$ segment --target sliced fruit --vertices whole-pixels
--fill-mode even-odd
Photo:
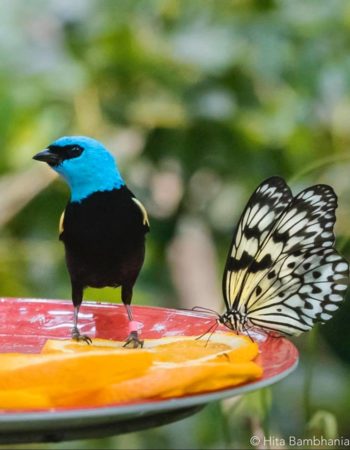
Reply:
[[[77,388],[100,386],[140,375],[146,371],[151,365],[153,360],[151,352],[142,350],[136,351],[123,349],[118,351],[103,350],[87,352],[36,355],[32,354],[6,354],[0,355],[0,390],[9,389],[22,389],[46,386],[48,391],[73,390]]]
[[[66,353],[91,352],[103,350],[111,350],[115,349],[124,351],[123,346],[126,343],[122,341],[115,341],[103,339],[94,338],[92,344],[93,345],[88,345],[84,342],[77,342],[73,340],[69,339],[70,340],[64,339],[60,340],[48,339],[41,350],[41,354]]]
[[[181,336],[167,337],[159,339],[144,339],[144,349],[150,349],[154,354],[154,361],[163,362],[185,362],[191,360],[206,360],[219,359],[228,361],[243,360],[252,360],[258,353],[258,346],[247,337],[242,335],[238,336],[232,333],[217,332],[213,335],[209,341],[205,339],[199,339],[195,336]],[[94,339],[93,344],[89,346],[84,343],[80,343],[69,340],[47,340],[42,350],[43,354],[52,353],[65,353],[88,352],[99,350],[111,350],[115,349],[120,350],[125,343],[122,341],[115,341],[100,339]]]
[[[0,409],[34,409],[58,407],[97,406],[148,399],[167,398],[222,389],[256,379],[262,375],[262,368],[251,360],[258,354],[258,346],[245,336],[237,336],[231,333],[215,333],[209,341],[192,337],[180,336],[157,339],[145,339],[145,349],[126,349],[122,347],[124,342],[95,339],[92,346],[68,340],[48,340],[39,355],[27,354],[0,354]]]
[[[258,353],[258,346],[248,338],[241,336],[232,335],[232,333],[217,333],[209,342],[205,340],[198,340],[192,337],[184,338],[177,340],[165,338],[157,341],[161,343],[149,343],[149,348],[153,349],[155,353],[155,362],[173,362],[178,363],[192,361],[194,360],[198,362],[216,360],[228,361],[247,360],[253,359]]]
[[[133,380],[126,380],[120,383],[105,387],[94,399],[94,403],[98,405],[109,404],[134,401],[140,399],[147,399],[176,397],[188,394],[193,394],[227,388],[258,378],[262,375],[262,368],[253,362],[231,363],[213,361],[212,362],[185,364],[170,364],[151,368],[146,374]]]
[[[42,392],[33,392],[26,389],[20,390],[12,390],[0,391],[0,408],[6,410],[10,409],[14,410],[19,409],[25,409],[29,410],[42,409],[52,408],[54,406],[51,400],[48,395]]]

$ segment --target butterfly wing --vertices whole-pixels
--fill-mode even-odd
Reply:
[[[226,306],[228,310],[233,306],[237,307],[244,285],[247,274],[252,271],[256,272],[263,270],[264,266],[268,263],[267,259],[257,261],[256,257],[260,250],[268,239],[274,226],[281,214],[293,199],[291,191],[282,178],[278,177],[271,177],[260,184],[249,200],[245,209],[240,219],[230,247],[224,272],[223,283],[223,293]]]
[[[298,334],[311,328],[315,322],[328,320],[338,307],[348,284],[348,263],[333,249],[334,241],[333,227],[335,222],[335,210],[337,206],[337,198],[332,188],[325,185],[317,185],[303,191],[288,204],[273,223],[269,233],[255,253],[254,260],[240,278],[241,283],[237,291],[230,287],[230,292],[238,292],[239,296],[234,298],[232,305],[241,314],[247,314],[250,324],[288,334]]]
[[[277,222],[272,236],[275,241],[279,241],[283,243],[283,253],[291,252],[299,249],[317,247],[315,246],[328,247],[333,247],[335,239],[333,229],[335,222],[335,211],[337,207],[337,199],[336,195],[331,187],[326,185],[315,185],[303,191],[296,196]]]
[[[251,324],[259,327],[291,335],[296,335],[304,331],[308,331],[317,322],[324,322],[330,319],[339,306],[349,282],[348,278],[349,268],[348,263],[332,248],[319,247],[295,252],[284,256],[279,259],[273,269],[274,276],[272,278],[270,270],[257,285],[249,300],[248,310],[249,320]]]

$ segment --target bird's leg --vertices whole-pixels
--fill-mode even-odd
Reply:
[[[143,347],[144,341],[139,339],[138,328],[138,323],[133,320],[133,316],[132,311],[130,304],[132,295],[132,289],[122,286],[122,300],[126,308],[128,316],[129,322],[129,334],[123,347],[131,346],[134,348]]]
[[[92,341],[90,337],[85,335],[80,334],[78,327],[78,317],[80,306],[82,302],[83,296],[83,288],[72,285],[72,298],[74,306],[74,317],[72,333],[72,339],[77,340],[75,341],[81,342],[79,341],[85,342],[88,344],[92,344]]]
[[[139,339],[138,330],[138,323],[133,320],[133,317],[131,308],[132,307],[128,304],[125,305],[127,311],[129,322],[129,334],[124,345],[124,347],[131,346],[134,348],[143,347],[144,341],[143,341]]]

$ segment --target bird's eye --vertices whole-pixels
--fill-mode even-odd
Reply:
[[[69,151],[69,156],[72,158],[80,156],[83,151],[83,148],[79,146],[73,146]]]

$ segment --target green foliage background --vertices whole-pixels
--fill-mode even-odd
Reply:
[[[59,136],[67,134],[87,134],[101,140],[117,154],[122,171],[130,187],[143,201],[151,213],[152,230],[148,240],[148,257],[135,293],[135,303],[182,307],[169,265],[169,247],[180,234],[183,224],[189,222],[204,228],[209,241],[214,247],[218,286],[233,226],[251,191],[266,177],[277,174],[288,179],[295,193],[313,183],[325,182],[333,185],[339,197],[336,231],[338,248],[349,260],[350,184],[350,3],[344,0],[188,0],[0,0],[0,179],[1,197],[0,278],[1,296],[69,298],[70,294],[61,245],[56,238],[58,219],[69,194],[63,182],[47,179],[49,170],[32,161],[31,156]],[[330,323],[295,341],[301,353],[301,365],[294,374],[268,391],[257,392],[233,402],[210,406],[196,416],[173,425],[98,441],[39,445],[40,448],[212,448],[240,448],[249,446],[249,436],[260,430],[278,437],[320,435],[328,437],[350,436],[349,329],[350,304],[348,300]],[[119,301],[119,291],[90,291],[86,298]],[[213,300],[213,305],[220,305],[221,298]]]

